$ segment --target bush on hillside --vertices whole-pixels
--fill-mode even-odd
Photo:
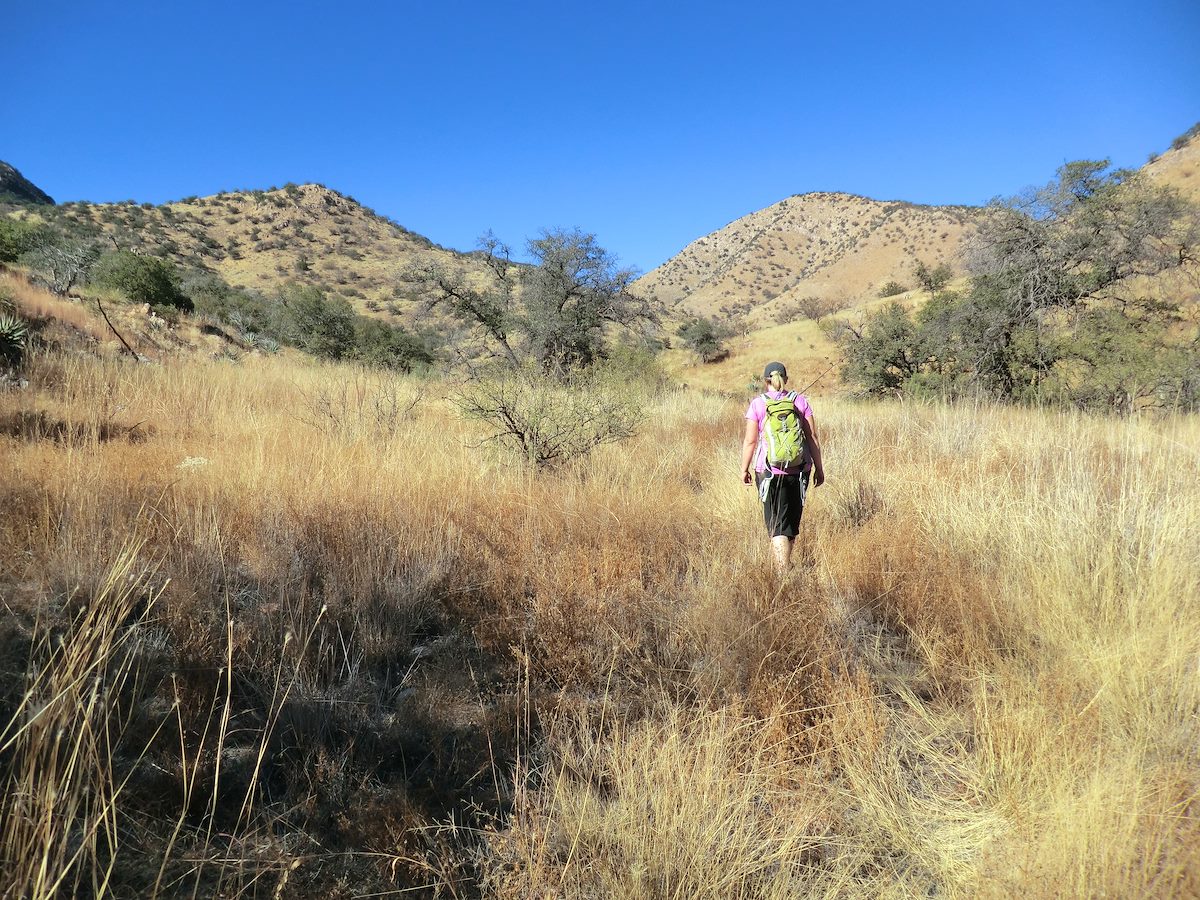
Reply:
[[[370,318],[359,316],[356,323],[356,347],[352,355],[368,365],[404,372],[409,372],[432,365],[433,355],[422,339],[398,327]]]
[[[49,237],[45,227],[27,220],[0,215],[0,263],[14,262],[21,256],[37,247]]]
[[[1189,129],[1178,136],[1172,141],[1170,145],[1172,149],[1179,149],[1186,145],[1189,141],[1200,134],[1200,121],[1189,128]]]
[[[281,334],[287,342],[316,356],[329,359],[345,359],[353,356],[357,346],[356,323],[357,316],[348,302],[338,297],[328,297],[316,287],[294,284],[286,286],[280,293],[279,301],[283,308]]]
[[[184,279],[181,288],[186,295],[192,299],[195,311],[229,325],[244,333],[272,333],[272,316],[266,301],[258,294],[230,286],[220,276],[210,272],[195,272]]]
[[[723,343],[723,335],[713,321],[702,316],[693,316],[687,320],[677,329],[677,333],[688,349],[695,353],[702,363],[711,363],[719,361],[729,354]]]
[[[55,294],[64,295],[71,291],[76,285],[85,280],[95,265],[100,253],[93,242],[85,238],[76,239],[60,235],[22,255],[19,261],[37,273],[35,279]]]
[[[913,268],[913,274],[918,284],[923,290],[932,295],[942,290],[953,278],[953,270],[944,263],[931,267],[923,261],[915,260]]]
[[[891,280],[884,284],[880,289],[878,293],[878,297],[885,298],[892,297],[904,293],[907,289],[904,285],[894,280]]]
[[[134,302],[190,312],[194,309],[193,301],[181,289],[181,277],[177,267],[168,260],[156,257],[139,255],[123,250],[107,254],[100,258],[91,276],[93,282],[118,291]]]
[[[1127,412],[1144,405],[1196,407],[1200,367],[1200,328],[1179,301],[1147,297],[1142,279],[1190,264],[1200,243],[1200,215],[1176,193],[1127,170],[1110,170],[1107,160],[1067,163],[1047,187],[994,205],[981,226],[973,254],[970,286],[963,294],[944,290],[949,273],[917,263],[917,277],[932,296],[914,317],[895,304],[867,319],[859,329],[847,325],[836,335],[846,354],[845,377],[870,393],[978,390],[1004,400],[1023,402],[1059,401],[1090,408]]]
[[[849,301],[842,297],[828,297],[806,296],[793,301],[795,314],[815,322],[826,316],[847,308]]]

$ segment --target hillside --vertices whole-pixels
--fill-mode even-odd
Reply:
[[[933,265],[945,263],[961,273],[958,254],[964,240],[971,234],[978,210],[968,207],[940,207],[874,200],[849,194],[821,192],[794,196],[738,220],[689,244],[677,255],[641,278],[636,284],[666,302],[700,314],[749,312],[765,320],[792,301],[811,296],[825,300],[854,303],[877,292],[889,280],[911,285],[914,257]]]
[[[932,265],[945,262],[961,277],[966,275],[960,253],[983,210],[969,207],[934,207],[876,201],[835,192],[795,196],[738,220],[689,244],[682,252],[642,277],[636,284],[687,313],[728,316],[743,314],[748,321],[727,344],[729,355],[716,363],[700,364],[691,353],[675,348],[665,357],[672,372],[686,383],[726,392],[742,392],[769,358],[789,360],[801,387],[816,379],[812,393],[828,393],[842,388],[835,364],[838,350],[811,316],[796,310],[800,299],[815,296],[817,308],[839,318],[859,319],[893,300],[911,305],[923,299],[913,282],[912,265],[915,258]],[[1171,149],[1154,157],[1142,170],[1156,181],[1174,188],[1192,202],[1200,202],[1200,136],[1193,130],[1174,141]],[[1151,295],[1192,302],[1200,296],[1194,270],[1182,270],[1145,281],[1142,285]],[[879,297],[879,287],[892,279],[910,289],[891,298]]]
[[[4,161],[0,161],[0,203],[12,203],[46,205],[53,205],[55,201],[51,197],[27,179],[14,167]]]
[[[1176,139],[1171,148],[1151,159],[1143,169],[1158,182],[1172,186],[1187,198],[1194,202],[1200,202],[1200,135],[1193,129]]]
[[[164,256],[187,268],[214,271],[230,284],[269,293],[288,281],[313,285],[350,301],[360,312],[398,318],[409,311],[399,302],[412,296],[400,282],[400,274],[410,266],[432,263],[475,266],[474,257],[443,248],[361,205],[356,200],[318,184],[306,184],[274,189],[222,193],[206,197],[192,197],[159,206],[128,201],[116,204],[70,203],[37,209],[37,214],[70,230],[101,235],[108,241],[124,249]]]

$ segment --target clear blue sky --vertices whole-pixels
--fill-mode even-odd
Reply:
[[[0,155],[58,200],[155,202],[230,189],[319,180],[445,245],[468,250],[487,228],[516,246],[545,226],[581,226],[627,262],[648,271],[700,235],[794,193],[830,189],[925,203],[978,203],[1046,180],[1064,160],[1103,157],[1136,166],[1200,118],[1200,2],[1194,0],[887,3],[725,2],[321,2],[67,2],[11,3],[4,13],[5,90],[0,98]]]

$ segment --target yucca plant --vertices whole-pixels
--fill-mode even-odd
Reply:
[[[6,313],[0,313],[0,356],[9,366],[16,366],[22,361],[26,348],[26,341],[28,334],[28,327],[24,320],[14,314]]]

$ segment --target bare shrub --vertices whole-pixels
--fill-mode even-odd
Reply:
[[[460,407],[468,417],[484,422],[495,429],[490,438],[537,467],[549,467],[583,457],[599,446],[626,440],[635,433],[639,409],[622,394],[593,389],[596,385],[581,377],[569,383],[559,383],[543,377],[518,372],[492,380],[479,380],[459,400]]]
[[[790,321],[801,317],[815,322],[825,317],[848,307],[850,303],[848,299],[841,297],[825,297],[808,296],[788,302],[783,308],[785,317]]]
[[[302,394],[302,404],[296,418],[305,424],[328,435],[355,438],[365,436],[388,438],[393,435],[421,401],[420,391],[406,386],[396,376],[357,368],[351,378],[332,383],[322,383],[311,391]]]

